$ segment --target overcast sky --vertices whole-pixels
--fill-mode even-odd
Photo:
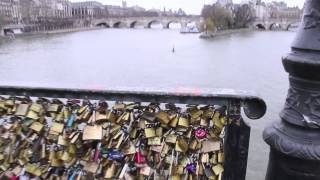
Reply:
[[[129,7],[130,6],[138,5],[143,7],[149,9],[153,8],[162,9],[166,6],[166,9],[171,9],[175,10],[181,7],[184,10],[189,14],[200,14],[202,8],[205,3],[207,4],[211,3],[216,0],[126,0]],[[290,6],[298,6],[302,7],[303,5],[304,0],[283,0]],[[95,0],[104,4],[113,5],[121,5],[122,1],[123,0]],[[233,0],[234,3],[239,3],[243,0]],[[81,1],[86,1],[84,0],[70,0],[74,2]],[[271,0],[263,0],[266,1],[273,1]]]

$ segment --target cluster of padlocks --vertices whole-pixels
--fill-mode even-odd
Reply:
[[[206,179],[221,180],[224,169],[224,141],[225,128],[230,122],[226,107],[218,106],[177,105],[171,104],[143,103],[131,103],[115,102],[109,107],[108,102],[103,101],[75,100],[65,100],[40,98],[34,101],[26,97],[12,97],[0,99],[0,178],[13,180],[38,179],[80,180],[93,179],[172,179],[176,180],[183,179]]]

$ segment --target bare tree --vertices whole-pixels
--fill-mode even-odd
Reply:
[[[249,4],[245,4],[238,6],[234,8],[234,26],[237,28],[244,28],[246,27],[255,19],[254,10]]]
[[[209,6],[205,6],[202,11],[202,16],[206,19],[208,20],[208,18],[212,21],[215,26],[217,30],[222,30],[231,28],[233,23],[232,12],[229,10],[219,5],[207,5]]]

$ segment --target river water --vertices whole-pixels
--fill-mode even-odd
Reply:
[[[174,30],[146,29],[107,29],[100,30],[36,37],[30,37],[18,38],[13,41],[0,41],[0,85],[7,85],[45,86],[56,87],[83,88],[95,89],[129,87],[175,88],[179,90],[185,88],[228,88],[255,91],[266,100],[268,107],[267,115],[262,119],[257,121],[249,121],[252,128],[247,176],[247,180],[260,180],[264,179],[267,163],[269,149],[262,139],[262,132],[265,126],[279,118],[278,114],[283,105],[288,87],[288,79],[281,62],[281,57],[287,53],[295,34],[294,32],[246,32],[220,37],[210,40],[199,39],[197,35],[183,35]],[[171,53],[174,46],[176,53]]]

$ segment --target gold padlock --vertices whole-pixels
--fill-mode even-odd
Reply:
[[[82,139],[85,140],[100,140],[102,139],[103,129],[102,131],[102,126],[100,125],[96,125],[94,126],[86,126],[84,129]]]
[[[173,177],[172,175],[172,180],[181,180],[181,176],[179,175],[174,175]]]
[[[161,157],[162,157],[166,156],[169,151],[169,146],[166,144],[164,144],[164,145],[161,152]]]
[[[47,110],[49,112],[53,112],[54,113],[58,112],[59,108],[59,105],[57,104],[50,104]]]
[[[224,170],[223,166],[220,164],[218,164],[214,166],[213,165],[212,169],[216,176],[217,175],[221,175]]]
[[[115,105],[114,103],[113,109],[116,110],[122,110],[126,108],[126,104],[122,103],[116,103]]]
[[[186,140],[183,138],[179,138],[181,139],[178,139],[175,145],[175,150],[179,152],[183,152],[183,153],[187,152],[188,148],[188,144]]]
[[[115,176],[116,170],[116,166],[113,162],[110,167],[108,167],[105,173],[104,178],[113,178]]]
[[[108,110],[106,114],[107,114],[107,120],[111,122],[115,122],[116,118],[115,114],[111,111]]]
[[[116,143],[115,149],[119,149],[121,144],[123,143],[124,137],[125,134],[121,134],[120,138],[117,140],[117,145]]]
[[[177,141],[177,136],[174,134],[169,134],[166,138],[165,142],[166,141],[168,143],[170,143],[175,144]]]
[[[52,134],[58,134],[62,133],[64,128],[64,124],[60,123],[58,123],[54,122],[51,127],[49,133]]]
[[[188,119],[183,117],[179,117],[178,126],[185,128],[188,128],[189,126],[189,120]]]
[[[145,134],[146,138],[151,138],[156,136],[156,132],[155,129],[151,128],[147,128],[143,131],[145,131]]]
[[[103,114],[99,112],[96,112],[96,122],[102,123],[103,122],[107,121],[108,119],[107,114]]]
[[[179,165],[177,166],[175,166],[174,169],[173,173],[176,175],[181,175],[185,174],[184,169],[184,167]]]
[[[156,136],[161,137],[163,134],[163,128],[162,127],[158,127],[157,129],[156,127]]]
[[[159,137],[155,137],[151,138],[148,138],[148,145],[154,145],[158,146],[161,145],[161,138]]]
[[[54,167],[62,167],[63,165],[63,161],[59,159],[55,158],[53,158],[51,162],[51,166]]]
[[[25,167],[25,171],[29,173],[34,175],[34,174],[38,167],[36,165],[32,164],[27,164]]]
[[[195,138],[194,141],[193,139],[189,145],[189,149],[194,150],[198,149],[197,148],[198,142]]]
[[[42,111],[43,107],[41,104],[33,103],[30,107],[30,109],[28,109],[37,113],[41,113],[39,112]]]
[[[210,158],[210,163],[215,165],[216,164],[218,163],[217,156],[217,155],[215,152],[212,156],[211,160]]]
[[[129,112],[125,112],[119,116],[116,121],[116,123],[120,124],[121,123],[125,121],[128,121],[130,116],[130,113]]]
[[[192,119],[196,119],[200,118],[203,114],[203,111],[201,110],[196,110],[192,112],[191,113],[191,117]]]
[[[43,129],[44,125],[38,122],[33,122],[31,126],[30,125],[30,129],[31,129],[37,132],[38,133]]]
[[[6,101],[5,99],[4,104],[6,107],[11,107],[11,108],[15,105],[15,101],[12,99],[7,99]],[[3,101],[1,102],[2,103],[3,103]]]
[[[203,153],[201,156],[201,162],[204,163],[209,163],[209,154],[207,153]]]
[[[219,151],[221,147],[220,141],[210,140],[206,140],[208,141],[203,141],[202,143],[202,147],[201,152],[204,153]]]
[[[54,119],[56,122],[60,122],[64,121],[64,113],[63,112],[59,112],[55,117]]]
[[[130,138],[136,138],[137,136],[137,132],[138,132],[136,128],[133,128],[130,132]]]
[[[168,124],[170,120],[167,112],[163,111],[160,111],[156,116],[157,119],[163,124]]]
[[[64,151],[61,156],[60,159],[65,162],[69,162],[72,158],[68,152],[66,151]]]
[[[204,175],[204,170],[202,165],[198,164],[197,163],[196,174],[196,175],[200,175],[200,176]]]
[[[218,161],[219,163],[223,163],[224,161],[224,153],[220,151],[219,150],[218,157]]]
[[[57,144],[59,145],[66,146],[68,145],[68,141],[66,140],[64,136],[60,135],[59,135]]]
[[[18,116],[26,116],[27,113],[29,108],[29,104],[19,104],[16,111],[15,115]]]
[[[170,121],[169,126],[172,127],[176,127],[178,123],[178,116],[176,116]]]
[[[34,111],[30,111],[32,110],[28,111],[28,112],[26,116],[28,118],[35,120],[39,119],[39,118],[38,114]]]

